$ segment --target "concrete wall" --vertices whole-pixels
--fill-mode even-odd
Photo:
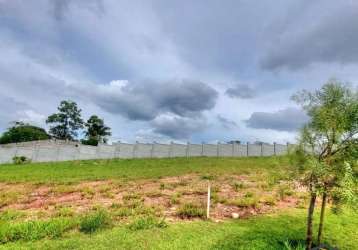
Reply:
[[[282,155],[287,153],[287,149],[291,147],[287,145],[276,144],[272,145],[268,144],[197,144],[179,144],[173,143],[169,144],[149,143],[151,144],[143,143],[130,144],[124,143],[118,143],[111,145],[90,146],[72,142],[58,141],[48,140],[50,141],[42,141],[13,144],[0,145],[0,163],[11,163],[14,156],[25,156],[35,162],[45,162],[58,161],[77,160],[100,159],[123,158],[154,158],[177,157],[194,157],[198,156],[217,157],[234,157],[257,156],[263,156]]]

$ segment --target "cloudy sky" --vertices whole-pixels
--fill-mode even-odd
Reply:
[[[356,86],[358,78],[358,2],[354,0],[301,0],[225,0],[221,1],[207,0],[190,1],[160,0],[123,1],[119,0],[0,0],[0,132],[4,131],[12,120],[20,120],[43,126],[48,115],[53,113],[61,100],[68,99],[76,101],[82,109],[84,118],[98,113],[112,129],[113,140],[132,141],[175,141],[209,142],[233,140],[279,142],[294,141],[297,129],[307,118],[290,99],[291,95],[301,89],[316,89],[333,77]]]

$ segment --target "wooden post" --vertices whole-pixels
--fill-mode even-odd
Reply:
[[[274,156],[276,156],[276,142],[273,143]]]
[[[211,218],[210,217],[210,206],[211,190],[210,181],[208,181],[208,188],[207,203],[207,219]]]
[[[247,142],[247,151],[246,149],[247,153],[247,156],[249,156],[249,142]]]
[[[201,156],[205,155],[204,154],[204,142],[202,142],[201,149]]]
[[[235,153],[234,155],[235,149],[235,143],[232,143],[232,157],[234,157]]]
[[[220,142],[218,142],[217,145],[217,157],[219,157],[219,148]]]
[[[261,142],[260,155],[263,156],[263,143]]]

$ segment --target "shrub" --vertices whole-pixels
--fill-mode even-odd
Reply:
[[[81,219],[80,224],[80,231],[86,233],[92,233],[98,230],[99,229],[107,227],[110,225],[110,217],[107,212],[103,210],[99,210],[92,213],[90,213],[86,215]]]
[[[137,230],[143,230],[157,227],[158,228],[162,228],[167,227],[167,223],[165,222],[164,218],[160,220],[155,217],[151,216],[144,216],[146,217],[141,217],[135,220],[131,223],[129,224],[129,228],[132,230],[136,231]]]
[[[14,156],[12,159],[14,164],[18,165],[28,163],[32,162],[31,161],[31,159],[29,159],[25,156]]]
[[[182,218],[193,218],[197,217],[200,218],[204,218],[205,216],[205,211],[201,206],[191,203],[185,203],[187,204],[183,204],[179,209],[177,213],[178,216]]]

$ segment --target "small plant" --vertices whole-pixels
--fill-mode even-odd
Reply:
[[[95,194],[95,190],[92,188],[88,187],[84,187],[82,190],[82,196],[88,199],[92,199]]]
[[[71,221],[67,219],[58,218],[47,221],[28,221],[16,223],[0,223],[0,243],[5,243],[17,241],[21,240],[26,241],[32,241],[41,239],[46,238],[56,238],[61,237],[63,233],[72,229],[77,225],[75,221]]]
[[[270,205],[271,206],[276,204],[276,200],[275,196],[271,195],[266,195],[268,196],[264,196],[262,202],[267,205]]]
[[[293,191],[291,187],[289,186],[291,185],[285,184],[280,184],[278,187],[277,193],[280,199],[282,200],[289,196],[292,196],[294,192]]]
[[[12,159],[14,164],[17,165],[19,165],[29,163],[31,162],[31,159],[30,159],[25,156],[14,156]]]
[[[56,213],[56,217],[72,217],[74,214],[74,212],[72,208],[68,207],[62,207],[64,208],[60,208]]]
[[[21,218],[25,216],[25,213],[21,211],[13,210],[6,210],[0,213],[0,221],[13,221],[19,218]]]
[[[146,217],[141,217],[135,220],[131,223],[129,225],[129,229],[136,231],[139,230],[143,230],[157,227],[158,228],[163,228],[167,227],[167,224],[164,219],[159,220],[155,217],[151,216],[144,216]]]
[[[164,190],[165,188],[165,184],[164,183],[160,183],[160,190]]]
[[[180,218],[204,218],[205,216],[205,211],[202,206],[200,206],[196,204],[190,203],[186,203],[181,206],[178,211],[177,214]]]
[[[178,204],[180,203],[180,199],[179,198],[181,197],[181,193],[176,193],[172,195],[170,201],[171,204]]]
[[[240,198],[233,200],[231,200],[227,201],[227,204],[230,205],[234,205],[239,207],[250,208],[248,207],[257,208],[259,205],[259,200],[255,197],[242,197],[244,198]]]
[[[244,183],[237,181],[233,183],[232,186],[233,188],[236,192],[239,191],[239,190],[244,188]]]
[[[110,225],[110,217],[107,212],[103,210],[99,210],[92,213],[90,213],[86,215],[81,219],[80,224],[80,231],[86,233],[92,233],[98,230],[99,229],[107,227]]]
[[[209,174],[205,174],[201,176],[201,179],[206,180],[214,180],[216,177],[212,175]]]

